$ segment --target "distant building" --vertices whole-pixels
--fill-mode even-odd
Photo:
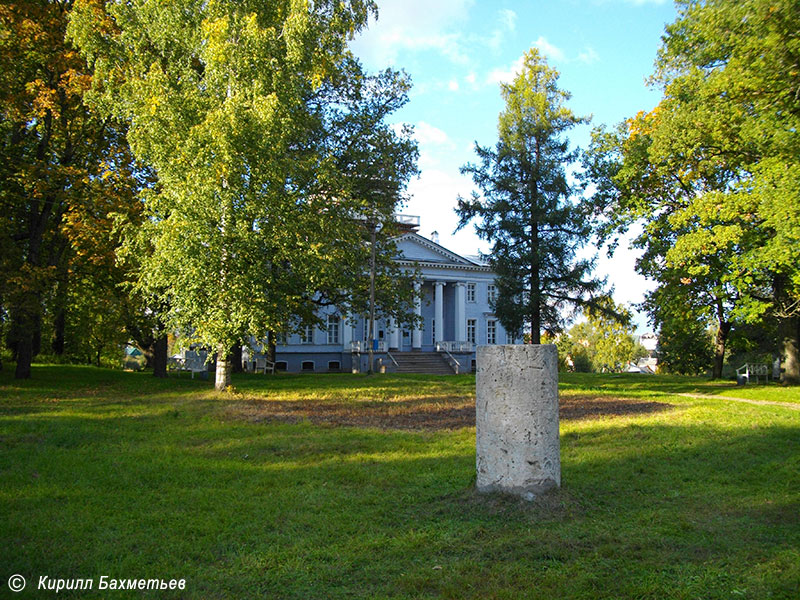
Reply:
[[[523,341],[507,334],[490,307],[496,293],[495,276],[489,266],[477,258],[460,256],[437,243],[438,235],[434,233],[431,240],[418,234],[419,218],[400,214],[398,220],[407,231],[396,239],[399,254],[396,262],[410,270],[417,268],[421,274],[418,283],[422,298],[414,310],[424,319],[421,327],[409,330],[398,326],[393,320],[377,316],[375,326],[377,348],[375,352],[376,365],[388,371],[449,372],[465,372],[474,368],[475,346],[486,344],[509,344]],[[306,326],[302,331],[277,341],[275,369],[296,372],[312,372],[363,371],[367,370],[368,334],[369,322],[361,316],[345,315],[332,307],[319,310],[323,327]]]

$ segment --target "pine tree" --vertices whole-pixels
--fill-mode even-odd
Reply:
[[[474,192],[471,199],[458,199],[459,229],[476,218],[475,230],[480,237],[492,243],[489,263],[497,274],[497,297],[493,307],[505,329],[519,336],[526,327],[530,328],[532,344],[540,343],[542,330],[557,331],[562,327],[565,309],[585,305],[601,290],[603,282],[590,277],[594,261],[577,258],[577,252],[591,235],[591,228],[568,180],[566,169],[577,157],[575,151],[569,149],[564,133],[586,120],[575,115],[566,105],[571,95],[557,86],[558,72],[548,66],[536,49],[532,49],[525,55],[523,69],[511,84],[502,84],[501,91],[506,107],[499,117],[498,129],[499,139],[494,149],[476,144],[480,165],[468,164],[460,171],[471,175],[482,196]]]

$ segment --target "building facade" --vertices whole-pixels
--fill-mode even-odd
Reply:
[[[474,257],[464,257],[448,250],[433,240],[417,234],[419,217],[400,216],[409,226],[407,231],[397,239],[399,265],[419,270],[420,277],[417,283],[420,298],[415,307],[416,314],[422,316],[422,325],[412,329],[400,327],[392,320],[376,315],[375,328],[377,347],[374,353],[377,370],[397,371],[405,353],[439,353],[455,372],[466,372],[474,368],[475,345],[508,344],[517,341],[507,334],[490,307],[496,291],[494,274],[486,264]],[[276,351],[276,369],[292,372],[362,372],[367,370],[369,320],[361,316],[343,315],[332,307],[321,312],[322,327],[307,326],[300,332],[278,340]]]

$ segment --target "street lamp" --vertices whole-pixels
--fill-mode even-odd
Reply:
[[[377,232],[381,227],[380,223],[375,221],[370,221],[368,224],[370,228],[371,238],[370,284],[370,310],[368,334],[369,343],[368,354],[368,368],[367,372],[369,375],[373,374],[374,357],[374,353],[377,349],[377,345],[378,341],[375,335],[375,287],[376,265],[376,236]]]

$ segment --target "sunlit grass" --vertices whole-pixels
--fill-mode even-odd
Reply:
[[[0,557],[2,586],[12,572],[28,576],[29,589],[16,597],[38,597],[29,588],[34,577],[186,577],[187,589],[175,598],[798,598],[800,590],[800,411],[715,398],[692,398],[678,394],[721,395],[795,403],[797,390],[775,386],[724,386],[699,379],[628,376],[568,375],[561,378],[562,395],[575,397],[632,398],[669,404],[660,412],[629,412],[561,421],[563,489],[532,503],[474,493],[474,428],[409,431],[237,418],[231,411],[245,403],[294,402],[352,405],[355,412],[382,403],[432,405],[464,404],[474,397],[474,377],[326,375],[235,376],[233,393],[215,394],[209,381],[181,377],[160,381],[147,375],[68,366],[34,367],[34,380],[15,383],[7,367],[0,375]],[[104,597],[100,591],[90,595],[61,592],[58,597]],[[113,597],[141,597],[136,593],[116,592]]]

